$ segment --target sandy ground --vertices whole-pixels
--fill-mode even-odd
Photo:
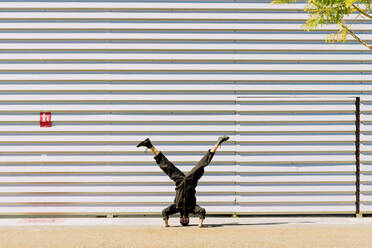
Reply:
[[[149,247],[153,248],[162,247],[211,247],[215,248],[240,247],[244,248],[257,247],[261,248],[292,247],[300,248],[305,247],[314,248],[333,247],[337,248],[350,247],[367,248],[372,246],[372,223],[362,224],[301,224],[297,223],[291,224],[279,221],[263,222],[240,224],[242,223],[211,224],[206,228],[199,228],[194,225],[187,227],[174,226],[169,228],[154,225],[148,226],[141,225],[137,226],[94,225],[84,226],[48,226],[44,225],[30,226],[0,226],[0,248],[65,248],[69,247],[84,248],[126,248]]]

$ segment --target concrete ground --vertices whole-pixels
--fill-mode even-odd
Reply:
[[[44,248],[48,247],[59,248],[75,247],[80,248],[126,248],[149,247],[153,248],[162,247],[211,247],[215,248],[240,247],[248,248],[253,247],[266,248],[283,247],[310,248],[336,247],[334,248],[352,247],[365,248],[372,247],[372,218],[335,217],[331,218],[325,217],[307,218],[293,217],[253,218],[246,217],[242,218],[207,218],[205,222],[208,226],[207,228],[197,228],[197,218],[191,219],[191,227],[180,227],[177,218],[170,218],[170,228],[163,228],[161,218],[42,218],[20,219],[0,219],[0,248]]]

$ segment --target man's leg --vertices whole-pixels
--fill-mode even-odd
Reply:
[[[229,136],[220,136],[217,141],[213,149],[211,150],[214,152],[216,151],[218,147],[222,145],[222,143],[228,140],[229,140]]]
[[[177,185],[183,180],[185,176],[183,172],[182,172],[172,163],[163,155],[163,153],[156,149],[151,143],[149,139],[146,139],[138,144],[137,146],[144,146],[150,149],[154,154],[154,158],[159,166],[176,184]]]
[[[198,205],[196,205],[194,210],[194,214],[198,215],[200,220],[199,227],[204,227],[203,223],[206,215],[206,213],[205,209],[201,207]]]
[[[203,157],[191,171],[186,175],[186,179],[192,180],[195,186],[196,185],[197,185],[198,180],[200,179],[204,172],[204,167],[206,167],[211,161],[214,155],[218,148],[221,144],[229,139],[229,137],[227,136],[223,136],[219,137],[216,143],[213,148],[208,150],[208,151]]]
[[[186,180],[192,180],[193,184],[196,186],[198,181],[204,173],[204,167],[206,167],[211,161],[215,153],[211,151],[211,149],[210,148],[207,152],[197,164],[197,165],[194,166],[193,169],[186,174]]]
[[[154,154],[156,156],[160,153],[159,150],[158,150],[153,146],[151,147],[150,148],[150,149]]]
[[[177,167],[164,156],[162,152],[158,152],[156,156],[155,154],[154,160],[155,158],[156,162],[161,169],[178,185],[185,177],[184,173],[180,171]]]
[[[177,207],[176,209],[176,204],[173,204],[163,210],[162,213],[163,218],[164,222],[164,227],[169,227],[168,220],[169,220],[169,216],[178,212]]]

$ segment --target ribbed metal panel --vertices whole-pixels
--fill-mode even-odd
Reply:
[[[304,4],[288,5],[271,5],[269,1],[207,1],[46,1],[0,1],[0,214],[109,214],[158,213],[173,200],[174,186],[155,164],[151,153],[134,147],[139,140],[149,136],[161,150],[184,171],[189,171],[220,134],[230,135],[231,139],[217,154],[197,187],[199,203],[210,213],[351,213],[355,211],[354,102],[354,96],[371,93],[372,71],[372,55],[367,49],[352,40],[344,44],[327,44],[323,41],[329,31],[336,31],[336,26],[326,26],[315,32],[304,32],[301,26],[308,16],[302,12]],[[353,27],[367,42],[372,40],[372,26],[370,22],[356,22]],[[39,128],[40,111],[52,112],[53,127]],[[363,193],[368,196],[368,156],[363,154]],[[363,140],[362,148],[368,154],[368,140]],[[361,139],[369,136],[365,130]]]
[[[355,148],[353,144],[355,140],[354,134],[355,130],[355,106],[354,99],[332,99],[312,98],[308,99],[300,98],[288,99],[272,98],[238,98],[237,107],[237,121],[238,183],[239,187],[237,199],[238,207],[238,213],[261,214],[278,213],[322,213],[326,212],[341,213],[355,213]],[[305,121],[299,118],[305,118],[309,119]]]
[[[360,179],[360,189],[361,193],[360,198],[361,205],[360,209],[361,213],[372,213],[372,182],[371,178],[372,172],[372,161],[371,157],[372,153],[371,125],[372,107],[372,98],[368,97],[361,97],[361,105],[360,109],[361,113],[361,145],[360,147],[361,151],[361,155],[360,159],[361,161],[360,172],[361,170]]]

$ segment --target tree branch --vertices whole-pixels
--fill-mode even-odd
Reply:
[[[355,33],[342,23],[339,23],[341,26],[343,28],[351,35],[359,42],[366,47],[371,50],[372,50],[372,46],[367,43],[359,38]]]
[[[358,12],[367,17],[371,19],[372,19],[372,16],[367,13],[366,13],[360,8],[354,4],[351,5],[358,11]]]

